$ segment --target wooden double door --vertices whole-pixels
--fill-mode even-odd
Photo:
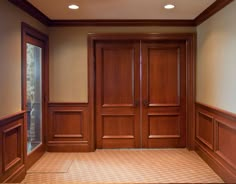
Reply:
[[[96,101],[95,112],[96,120],[96,148],[165,148],[186,147],[186,47],[185,43],[181,41],[147,41],[113,40],[111,41],[103,41],[97,42],[95,47],[96,79]]]

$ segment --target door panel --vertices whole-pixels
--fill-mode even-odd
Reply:
[[[140,135],[139,133],[140,127],[139,123],[140,121],[139,117],[140,111],[137,107],[140,96],[139,89],[139,49],[139,42],[134,42],[121,41],[117,42],[104,42],[96,44],[96,110],[97,148],[132,148],[140,146]]]
[[[186,101],[186,71],[185,44],[180,42],[172,42],[155,43],[149,42],[142,42],[142,99],[143,103],[142,114],[142,146],[147,148],[174,147],[186,147],[186,119],[185,115]]]
[[[180,76],[178,65],[179,67],[179,62],[178,55],[179,49],[163,46],[162,48],[160,45],[160,48],[156,47],[152,48],[148,48],[148,53],[147,64],[148,66],[147,71],[148,69],[147,74],[146,73],[143,75],[148,75],[148,92],[149,102],[151,106],[168,106],[179,105],[179,83],[178,85],[179,78],[179,74]]]
[[[134,55],[133,48],[113,48],[105,49],[104,47],[102,55],[102,61],[101,65],[102,69],[102,79],[101,83],[102,87],[102,91],[103,107],[108,106],[114,107],[123,106],[132,106],[134,103],[134,89],[133,91],[134,85],[133,81],[134,79]]]

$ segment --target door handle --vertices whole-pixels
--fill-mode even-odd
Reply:
[[[138,107],[139,103],[139,101],[137,100],[135,100],[134,105],[134,107]]]
[[[147,107],[149,106],[149,101],[148,100],[144,100],[143,103],[144,106]]]

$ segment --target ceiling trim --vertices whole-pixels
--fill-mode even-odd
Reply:
[[[199,16],[192,20],[174,20],[152,19],[131,19],[127,20],[115,19],[100,19],[94,20],[96,19],[72,20],[53,20],[48,17],[27,1],[25,0],[7,0],[12,3],[30,15],[38,20],[42,23],[47,26],[55,27],[64,26],[177,26],[195,26],[199,25],[205,21],[213,15],[225,7],[225,6],[234,1],[235,0],[217,0],[210,6],[199,15]]]
[[[195,26],[194,22],[191,20],[168,20],[144,19],[129,19],[124,20],[116,19],[101,19],[93,20],[89,19],[91,20],[53,20],[50,26],[56,27],[63,26]]]
[[[194,20],[195,24],[198,25],[199,25],[215,14],[217,12],[224,8],[225,6],[234,1],[235,0],[217,0],[205,10],[197,17]]]
[[[26,12],[33,17],[45,25],[48,26],[51,24],[52,20],[50,19],[44,14],[35,7],[32,4],[25,0],[7,0],[14,4],[21,9]]]

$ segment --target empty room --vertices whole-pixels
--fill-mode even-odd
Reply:
[[[0,117],[0,183],[80,183],[84,184],[163,183],[236,183],[236,71],[236,1],[230,0],[96,0],[0,0]]]

